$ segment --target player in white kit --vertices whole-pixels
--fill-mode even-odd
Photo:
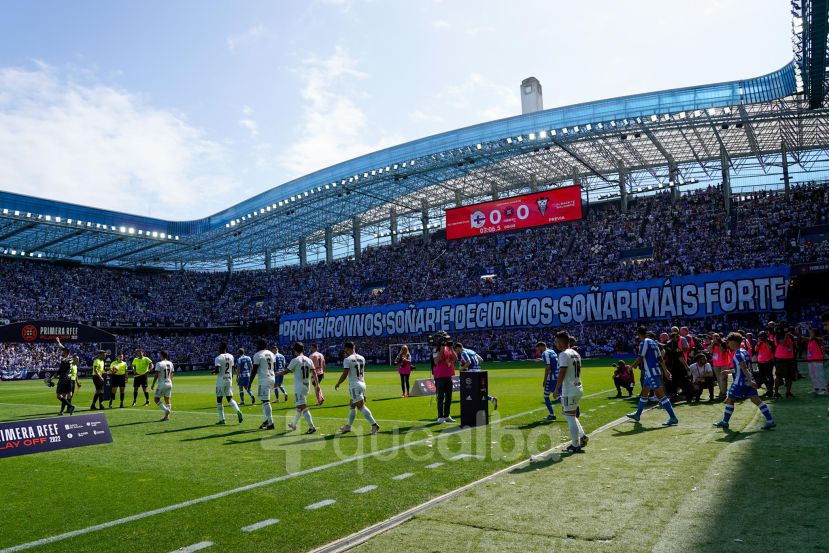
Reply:
[[[252,371],[250,384],[251,386],[258,375],[259,381],[257,392],[257,398],[260,402],[263,410],[264,421],[259,427],[260,430],[266,429],[271,430],[275,429],[272,417],[271,394],[275,380],[275,374],[274,370],[275,362],[275,358],[273,352],[268,349],[267,342],[263,339],[259,339],[256,343],[257,352],[254,355],[252,363]]]
[[[310,427],[304,434],[312,434],[316,432],[310,411],[307,406],[307,397],[310,391],[310,382],[313,381],[315,389],[319,389],[319,384],[312,360],[308,357],[304,355],[304,345],[300,342],[295,342],[292,349],[295,356],[291,361],[286,369],[277,373],[277,376],[293,373],[294,377],[294,395],[296,410],[295,417],[293,423],[287,423],[291,431],[296,430],[300,420],[303,416]]]
[[[336,390],[348,378],[350,401],[350,409],[346,425],[340,429],[341,433],[349,433],[356,416],[356,410],[360,410],[363,415],[371,425],[371,434],[376,434],[380,428],[369,409],[365,404],[366,387],[364,377],[364,372],[366,363],[364,357],[356,353],[354,343],[349,341],[344,344],[344,352],[345,356],[343,372],[334,388]]]
[[[160,356],[161,360],[154,368],[154,376],[151,389],[155,390],[154,399],[156,404],[163,410],[165,414],[161,421],[168,421],[171,413],[170,395],[172,391],[172,381],[174,370],[174,366],[169,360],[169,354],[164,350],[160,350]],[[158,382],[158,389],[155,388]]]
[[[581,381],[581,359],[579,354],[570,347],[572,338],[567,331],[560,331],[555,336],[556,347],[561,351],[558,355],[559,374],[553,395],[554,399],[561,398],[563,412],[569,428],[572,443],[564,451],[571,453],[579,453],[583,452],[582,448],[587,445],[589,438],[585,433],[577,417],[578,407],[583,394],[583,387]]]
[[[236,412],[239,423],[243,423],[243,415],[239,407],[234,398],[233,385],[232,381],[234,362],[234,358],[232,354],[227,353],[227,343],[220,343],[219,348],[219,355],[215,358],[213,374],[217,374],[216,389],[216,394],[217,408],[219,419],[216,425],[222,425],[226,424],[224,414],[223,396],[229,404]]]

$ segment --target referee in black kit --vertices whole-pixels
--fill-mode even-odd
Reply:
[[[71,369],[72,361],[71,351],[61,343],[56,336],[57,345],[61,348],[62,354],[57,374],[58,381],[56,393],[57,399],[61,402],[62,406],[61,411],[65,408],[69,415],[73,414],[76,408],[71,404],[72,390]]]

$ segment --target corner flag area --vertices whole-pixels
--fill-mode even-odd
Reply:
[[[330,390],[322,407],[311,407],[319,433],[309,436],[285,431],[294,405],[276,404],[277,431],[257,431],[262,416],[259,405],[244,407],[245,421],[217,427],[211,375],[181,375],[177,381],[172,420],[164,423],[157,407],[107,410],[114,441],[110,444],[3,459],[4,500],[0,513],[4,520],[19,520],[36,506],[41,523],[6,525],[0,539],[0,551],[159,552],[175,551],[300,551],[323,547],[567,442],[568,433],[556,403],[557,421],[545,421],[538,364],[506,363],[490,370],[490,389],[501,403],[488,426],[470,429],[436,424],[431,398],[400,398],[396,373],[376,367],[367,374],[369,403],[382,429],[375,437],[360,418],[349,435],[336,434],[347,413],[345,392]],[[627,421],[606,427],[634,408],[632,400],[615,398],[610,386],[610,360],[586,361],[582,422],[589,433],[605,425],[606,429],[593,435],[584,455],[550,457],[482,483],[359,545],[366,551],[404,551],[416,543],[422,551],[529,551],[721,551],[752,547],[772,551],[817,551],[829,510],[825,501],[827,428],[825,398],[812,398],[797,386],[798,398],[773,403],[778,429],[761,433],[761,416],[750,403],[739,404],[727,433],[710,427],[722,414],[722,403],[678,406],[679,426],[663,429],[664,411],[646,410],[639,425]],[[37,418],[52,415],[48,392],[40,382],[3,383],[2,419]]]

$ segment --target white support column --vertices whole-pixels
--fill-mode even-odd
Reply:
[[[307,238],[302,236],[299,240],[298,251],[300,267],[304,268],[307,264]]]
[[[628,208],[628,199],[627,182],[628,176],[626,171],[624,167],[620,167],[618,172],[619,176],[620,209],[621,213],[626,213]]]
[[[269,250],[264,252],[264,258],[265,267],[266,271],[270,271],[272,268],[272,256],[270,251]]]
[[[333,231],[330,226],[325,228],[325,245],[326,263],[331,264],[333,261]]]
[[[785,141],[781,141],[781,152],[782,166],[784,186],[785,194],[788,199],[790,192],[790,182],[789,169],[787,155],[787,147]]]
[[[458,207],[462,207],[463,203],[462,202],[462,194],[460,189],[456,189],[455,191],[454,189],[455,202],[455,206]]]
[[[730,168],[728,154],[724,147],[720,146],[720,155],[722,178],[722,189],[724,208],[727,215],[730,214],[731,201]]]
[[[356,216],[352,218],[352,232],[353,244],[354,248],[353,255],[355,260],[359,260],[361,255],[361,228],[360,219]]]
[[[399,240],[398,231],[398,225],[396,209],[392,207],[390,210],[390,216],[389,220],[391,240],[391,244],[394,245],[398,244]]]
[[[421,211],[422,233],[423,242],[425,243],[429,242],[430,238],[430,234],[428,226],[429,224],[429,208],[428,203],[426,199],[421,199]]]
[[[493,182],[491,182],[491,194],[492,200],[498,200],[499,198],[499,192],[497,187],[497,183]]]
[[[533,193],[538,192],[538,184],[536,175],[533,174],[531,177],[530,184],[530,192]]]
[[[669,178],[669,182],[672,185],[671,190],[671,199],[672,203],[676,203],[680,197],[680,192],[678,178],[679,180],[679,173],[678,168],[675,162],[669,162],[668,168]]]

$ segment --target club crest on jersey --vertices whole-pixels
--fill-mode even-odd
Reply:
[[[470,223],[473,228],[482,228],[486,221],[486,216],[480,210],[476,210],[470,217]]]
[[[548,204],[548,198],[546,197],[541,197],[536,200],[536,201],[540,214],[545,216],[547,208]]]

